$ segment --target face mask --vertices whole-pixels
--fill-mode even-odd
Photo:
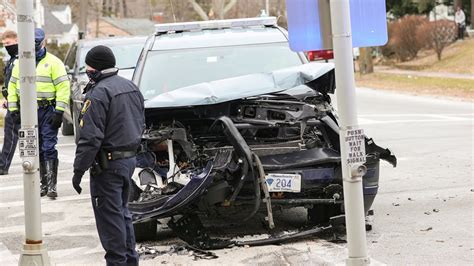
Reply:
[[[86,73],[89,79],[93,81],[97,81],[100,77],[101,76],[101,72],[96,70],[87,70]]]
[[[41,41],[37,42],[39,41],[35,41],[35,51],[38,53],[42,48],[42,43]]]
[[[18,44],[12,44],[14,45],[5,46],[5,48],[10,56],[13,57],[17,56],[18,52]]]

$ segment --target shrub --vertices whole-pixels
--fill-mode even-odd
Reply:
[[[409,15],[402,18],[389,24],[388,27],[389,40],[387,44],[382,48],[382,52],[384,56],[388,56],[395,55],[398,60],[402,61],[406,61],[416,57],[418,53],[418,51],[426,46],[425,40],[417,37],[418,28],[428,23],[427,17],[421,16]]]
[[[436,53],[439,61],[441,60],[442,52],[444,48],[454,41],[456,36],[456,28],[455,24],[451,21],[447,20],[440,20],[438,21],[434,21],[427,23],[419,28],[417,34],[419,39],[426,43],[426,48],[430,48],[434,49]]]

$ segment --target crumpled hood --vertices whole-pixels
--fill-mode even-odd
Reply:
[[[145,102],[145,108],[159,108],[193,106],[216,104],[239,99],[285,91],[301,85],[304,85],[320,77],[334,69],[334,64],[330,63],[311,63],[299,66],[277,70],[269,73],[260,73],[247,75],[197,84],[181,88],[161,94]]]

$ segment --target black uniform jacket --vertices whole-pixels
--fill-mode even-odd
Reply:
[[[74,171],[84,172],[92,166],[98,152],[102,149],[109,151],[135,151],[139,146],[145,125],[144,110],[144,99],[141,93],[135,84],[128,80],[115,74],[105,77],[97,82],[86,94],[80,116],[79,140],[77,145],[74,166]]]

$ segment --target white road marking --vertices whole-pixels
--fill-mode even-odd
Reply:
[[[70,196],[60,197],[55,200],[46,199],[42,199],[41,202],[42,205],[46,205],[55,204],[63,202],[73,201],[84,200],[89,200],[91,195],[87,194],[80,194],[82,195],[78,195]],[[20,207],[24,206],[24,201],[14,201],[12,202],[1,202],[0,204],[0,208]]]
[[[23,189],[23,185],[13,185],[11,186],[4,186],[0,187],[0,191],[18,190]],[[70,180],[66,180],[64,181],[59,181],[58,180],[57,185],[66,185],[70,184],[72,187],[72,181]],[[89,183],[89,179],[87,178],[83,178],[80,184]],[[68,170],[66,171],[71,171],[69,170]],[[63,172],[65,172],[64,170]]]
[[[358,116],[363,117],[401,117],[406,116],[411,117],[415,116],[414,117],[422,116],[420,117],[427,116],[455,116],[453,117],[462,116],[470,116],[474,117],[474,113],[451,114],[443,114],[433,113],[435,114],[417,113],[413,114],[407,113],[402,113],[400,114],[362,114]]]
[[[18,255],[13,255],[5,245],[1,242],[0,243],[0,265],[18,265],[19,257]]]

